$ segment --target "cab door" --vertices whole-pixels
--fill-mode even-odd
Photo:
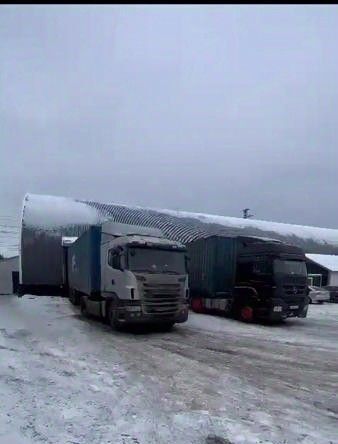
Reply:
[[[103,291],[107,297],[113,294],[120,298],[123,298],[123,295],[125,286],[124,265],[125,267],[124,259],[124,255],[120,248],[118,248],[111,246],[107,246],[105,254],[103,259],[104,263],[102,280],[103,284]]]

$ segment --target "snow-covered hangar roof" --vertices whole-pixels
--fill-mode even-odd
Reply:
[[[313,254],[306,254],[307,258],[321,266],[330,271],[338,271],[338,256],[336,255]]]
[[[305,251],[312,253],[338,253],[338,230],[257,220],[204,214],[173,210],[144,208],[117,204],[107,204],[61,197],[31,194],[27,194],[24,201],[23,216],[23,225],[32,229],[50,231],[61,230],[63,235],[78,235],[79,227],[102,222],[109,219],[122,223],[160,228],[167,237],[184,242],[203,236],[216,233],[249,235],[274,238],[295,244],[303,247]]]
[[[62,237],[78,237],[91,225],[101,223],[109,219],[119,223],[156,228],[160,229],[166,237],[172,240],[187,243],[195,239],[213,234],[255,236],[276,239],[299,246],[309,253],[338,254],[338,230],[303,226],[247,219],[219,216],[162,209],[155,209],[117,204],[107,204],[61,197],[31,194],[27,194],[24,199],[22,218],[22,223],[20,253],[20,283],[32,292],[31,287],[49,288],[62,286],[64,272],[63,265]]]

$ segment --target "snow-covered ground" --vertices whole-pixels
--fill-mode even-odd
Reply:
[[[338,443],[338,303],[310,307],[309,318],[289,320],[280,326],[245,325],[231,320],[191,313],[188,323],[177,326],[171,333],[140,332],[136,333],[115,333],[100,322],[83,319],[67,300],[54,297],[30,297],[0,296],[0,444],[52,443],[57,444],[189,444],[234,443],[313,444]]]

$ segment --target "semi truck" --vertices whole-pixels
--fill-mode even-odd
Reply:
[[[186,248],[183,244],[163,238],[161,230],[108,222],[100,226],[92,226],[67,248],[67,281],[70,301],[74,304],[79,304],[83,315],[94,315],[107,320],[112,327],[118,329],[125,325],[137,323],[156,324],[168,330],[176,323],[186,322],[188,315],[188,296],[187,255]]]
[[[307,271],[304,252],[299,248],[276,240],[249,236],[221,236],[215,235],[193,241],[186,246],[190,257],[189,268],[190,303],[193,310],[197,312],[225,314],[247,322],[257,319],[275,321],[280,321],[289,317],[307,317],[308,303]]]

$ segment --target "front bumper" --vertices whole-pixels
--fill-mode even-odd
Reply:
[[[178,310],[173,314],[148,314],[143,312],[141,304],[134,304],[132,305],[126,305],[118,307],[118,317],[119,321],[127,323],[165,323],[163,322],[181,323],[185,322],[188,318],[188,304],[181,305]]]
[[[277,321],[292,317],[306,318],[308,310],[308,298],[306,297],[303,299],[301,299],[296,302],[291,302],[278,298],[274,298],[270,300],[268,306],[263,308],[257,308],[257,317],[263,319],[273,321]]]

